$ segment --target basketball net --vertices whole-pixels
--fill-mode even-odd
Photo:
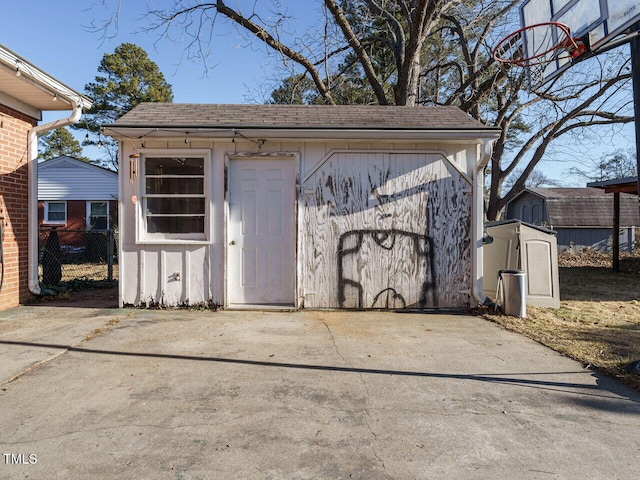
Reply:
[[[567,25],[557,22],[546,22],[522,28],[508,35],[498,42],[492,51],[493,58],[499,63],[505,66],[517,66],[527,69],[529,73],[531,84],[544,84],[546,70],[551,63],[565,60],[570,61],[583,55],[587,48],[583,40],[571,36],[570,29]]]

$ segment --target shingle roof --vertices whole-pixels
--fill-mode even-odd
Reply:
[[[206,128],[251,128],[274,129],[403,129],[430,130],[498,130],[486,126],[458,108],[438,106],[430,107],[368,106],[352,105],[245,105],[150,103],[142,103],[116,121],[111,127]]]
[[[607,194],[604,190],[596,188],[529,188],[528,190],[545,198],[550,222],[553,228],[570,227],[597,227],[610,228],[613,224],[613,194]],[[638,197],[630,194],[620,194],[620,226],[640,226],[640,211],[638,207]]]
[[[587,187],[579,188],[545,188],[534,187],[525,189],[549,199],[572,198],[601,198],[607,196],[604,191],[600,189]]]

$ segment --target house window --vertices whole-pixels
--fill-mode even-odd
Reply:
[[[184,156],[144,157],[144,193],[142,202],[145,239],[205,240],[207,236],[205,228],[208,223],[206,217],[205,172],[206,168],[205,155],[195,156],[190,152]]]
[[[44,222],[50,224],[66,224],[67,214],[66,202],[45,202],[44,211]]]
[[[107,230],[109,225],[108,223],[109,217],[109,205],[107,201],[101,201],[99,202],[91,201],[87,203],[87,229],[92,230]]]

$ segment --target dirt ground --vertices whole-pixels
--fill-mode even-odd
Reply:
[[[119,304],[118,299],[118,286],[114,287],[101,289],[91,289],[76,291],[64,292],[54,296],[46,296],[34,299],[29,305],[54,305],[62,307],[93,308],[118,308]]]

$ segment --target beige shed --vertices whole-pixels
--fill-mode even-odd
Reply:
[[[526,274],[526,305],[541,307],[559,308],[560,302],[557,251],[557,241],[555,232],[547,229],[515,220],[509,220],[501,222],[494,222],[486,225],[487,242],[484,247],[484,268],[483,291],[488,298],[496,298],[499,270],[516,269],[524,270]]]

